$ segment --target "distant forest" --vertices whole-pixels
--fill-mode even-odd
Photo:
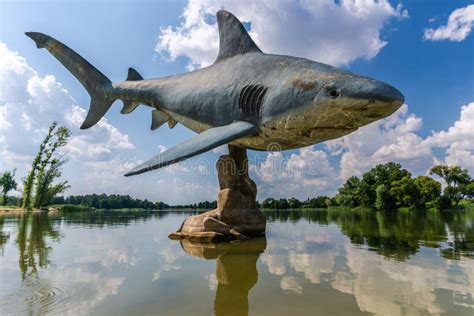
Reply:
[[[71,205],[79,205],[99,209],[141,209],[156,210],[179,208],[207,209],[216,208],[218,203],[215,201],[211,202],[207,201],[191,204],[179,205],[169,205],[161,201],[153,202],[147,200],[135,199],[127,195],[119,195],[113,194],[109,195],[105,194],[90,194],[88,195],[73,195],[66,197],[60,196],[54,198],[51,204],[55,204],[62,205],[66,204]]]
[[[135,199],[127,195],[119,195],[113,194],[109,195],[105,194],[90,194],[86,195],[73,195],[65,197],[61,196],[55,197],[50,204],[61,204],[78,205],[100,209],[120,209],[125,208],[129,209],[133,208],[142,209],[163,209],[169,207],[168,205],[162,202],[152,202],[148,200]]]

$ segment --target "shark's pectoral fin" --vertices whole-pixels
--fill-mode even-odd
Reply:
[[[198,135],[193,138],[182,143],[152,158],[146,162],[136,167],[124,176],[130,176],[139,174],[166,166],[186,159],[207,151],[219,146],[240,138],[255,133],[258,129],[258,127],[248,122],[238,121],[226,126],[218,127],[210,129]]]

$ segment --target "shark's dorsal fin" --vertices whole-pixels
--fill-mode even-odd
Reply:
[[[143,78],[135,69],[130,67],[128,70],[128,74],[126,80],[129,81],[136,81],[143,80]]]
[[[262,52],[249,35],[242,24],[235,16],[228,12],[221,9],[217,14],[217,18],[219,33],[219,53],[215,62],[218,62],[224,59],[229,58],[234,56],[251,52]]]

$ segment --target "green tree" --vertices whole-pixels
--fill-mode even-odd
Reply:
[[[443,198],[449,201],[450,205],[454,205],[457,206],[462,199],[468,196],[473,193],[469,191],[472,189],[472,180],[466,169],[462,169],[458,166],[436,165],[430,170],[430,174],[434,174],[439,176],[446,182],[446,186],[443,191]]]
[[[275,206],[275,199],[271,198],[268,198],[264,200],[261,205],[262,205],[262,208],[269,209],[277,208]]]
[[[326,196],[318,196],[318,197],[307,199],[302,206],[304,207],[302,208],[325,208],[328,206],[327,203],[331,199]]]
[[[28,174],[23,184],[23,188],[22,207],[25,208],[31,208],[31,201],[34,182],[36,173],[40,164],[42,160],[43,154],[49,143],[51,138],[54,136],[54,131],[57,126],[57,122],[53,122],[51,126],[49,127],[48,132],[46,136],[41,144],[38,152],[33,161],[32,165]]]
[[[465,186],[464,190],[465,192],[465,198],[473,199],[474,197],[474,181],[471,180],[471,182]]]
[[[58,149],[66,145],[69,137],[70,137],[70,131],[65,126],[59,126],[54,132],[54,141],[48,145],[44,151],[44,154],[39,165],[35,181],[35,196],[33,205],[37,208],[46,205],[48,201],[54,197],[54,195],[64,192],[68,188],[67,181],[53,185],[54,179],[60,177],[61,173],[60,168],[66,161],[61,158],[55,158],[54,155]]]
[[[360,200],[359,189],[361,182],[359,178],[353,176],[348,178],[342,187],[338,189],[338,193],[336,196],[336,200],[339,205],[349,207],[354,207],[359,206],[361,202]]]
[[[293,197],[289,199],[288,200],[288,205],[290,209],[298,209],[302,206],[302,202],[297,199]]]
[[[41,178],[38,179],[36,187],[37,188],[35,198],[35,202],[34,207],[39,208],[49,204],[52,199],[58,194],[62,193],[70,187],[67,181],[63,181],[55,184],[53,183],[55,179],[60,177],[62,173],[60,168],[65,162],[65,160],[57,159],[53,159],[50,164],[49,168],[43,172]]]
[[[388,186],[384,184],[379,184],[375,190],[376,198],[374,206],[379,210],[384,210],[393,209],[394,207],[394,200],[392,195]]]
[[[283,199],[275,200],[275,206],[273,206],[277,209],[289,209],[289,205],[287,199],[285,199],[281,198]]]
[[[15,170],[11,171],[13,172],[8,171],[4,172],[0,177],[0,185],[2,192],[2,204],[6,206],[7,199],[7,195],[9,191],[18,189],[17,188],[17,183],[14,178],[15,176]]]
[[[394,181],[391,184],[390,192],[395,201],[396,206],[401,207],[414,207],[416,208],[421,207],[420,202],[420,198],[421,194],[419,189],[415,184],[414,179],[408,176],[406,176],[401,179]]]
[[[60,167],[64,164],[65,160],[61,157],[57,159],[56,154],[58,149],[66,145],[70,134],[69,130],[63,126],[58,126],[57,122],[53,122],[49,128],[48,132],[40,146],[39,150],[33,161],[31,168],[24,182],[22,208],[40,207],[47,204],[55,195],[62,192],[69,187],[65,181],[58,184],[53,184],[53,181],[61,175]]]
[[[441,193],[441,184],[437,181],[427,176],[417,176],[413,181],[415,186],[419,193],[419,200],[415,203],[423,208],[427,206],[428,203],[436,202],[439,198]]]
[[[325,199],[325,203],[326,207],[330,207],[337,206],[340,204],[337,201],[336,197],[328,197]]]
[[[361,205],[367,207],[373,207],[376,200],[376,190],[378,186],[385,185],[388,190],[390,190],[392,182],[399,180],[406,176],[411,178],[411,174],[407,170],[402,168],[400,164],[392,162],[389,162],[385,164],[379,164],[364,174],[360,183],[358,191],[358,194],[360,198]],[[387,206],[393,207],[396,203],[394,197],[392,197],[390,191],[386,197],[385,196]]]

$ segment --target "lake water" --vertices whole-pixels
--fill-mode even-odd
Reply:
[[[242,242],[217,244],[194,244],[169,240],[166,235],[178,228],[183,219],[190,214],[185,212],[108,212],[7,215],[0,216],[0,315],[84,314],[105,315],[354,315],[362,314],[393,315],[426,315],[431,314],[474,315],[474,213],[399,213],[390,215],[376,212],[334,211],[286,212],[266,212],[268,220],[266,237]]]

